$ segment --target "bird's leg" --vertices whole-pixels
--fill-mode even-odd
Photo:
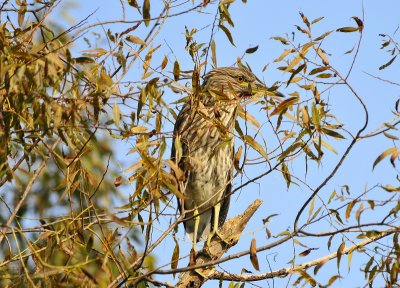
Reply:
[[[216,235],[225,243],[227,243],[223,238],[218,231],[218,226],[219,216],[221,205],[221,203],[218,203],[213,207],[214,211],[214,217],[213,228],[209,235],[208,234],[207,245],[209,248],[210,244],[210,243],[213,236]]]
[[[193,247],[192,247],[194,251],[196,251],[197,237],[199,224],[200,222],[200,217],[197,215],[199,214],[197,208],[194,211],[194,226],[193,243]]]

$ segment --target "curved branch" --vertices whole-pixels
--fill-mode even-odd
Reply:
[[[208,276],[208,279],[239,281],[245,282],[250,281],[258,281],[272,278],[280,276],[285,276],[299,270],[304,270],[317,265],[322,265],[329,261],[338,257],[338,253],[335,252],[320,258],[298,265],[289,268],[285,268],[269,272],[258,274],[245,275],[237,274],[228,274],[221,272],[215,270],[212,274]],[[398,227],[382,232],[378,235],[374,237],[369,238],[346,248],[344,250],[341,254],[342,255],[351,253],[355,250],[377,241],[398,231],[400,227]]]
[[[228,250],[237,243],[245,227],[252,216],[262,203],[263,200],[257,199],[246,209],[244,213],[228,220],[224,224],[219,233],[221,237],[228,243],[224,243],[214,236],[211,241],[210,246],[206,249],[204,245],[203,251],[199,252],[195,260],[195,265],[207,264],[211,259],[219,259]],[[213,275],[215,272],[214,266],[206,267],[200,270],[193,270],[180,274],[180,280],[176,287],[200,287],[204,282],[210,278],[208,275]]]

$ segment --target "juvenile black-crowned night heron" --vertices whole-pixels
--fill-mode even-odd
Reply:
[[[246,69],[229,67],[215,68],[206,75],[197,99],[192,99],[185,103],[178,116],[174,128],[174,142],[172,146],[171,157],[182,171],[183,177],[178,181],[180,191],[186,197],[178,200],[179,210],[187,220],[184,223],[185,229],[193,243],[194,250],[198,241],[207,241],[208,246],[213,235],[218,234],[218,230],[224,222],[228,213],[233,174],[234,146],[234,127],[237,116],[237,109],[242,97],[249,97],[261,92],[265,92],[266,88],[253,73]]]

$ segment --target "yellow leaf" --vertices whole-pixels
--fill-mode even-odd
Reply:
[[[130,131],[132,134],[139,133],[137,134],[145,133],[148,129],[147,127],[141,126],[134,126],[136,127],[132,127],[130,130]]]
[[[271,116],[278,114],[280,114],[290,106],[298,102],[299,98],[300,97],[295,96],[287,99],[281,102],[270,115]]]
[[[380,154],[376,159],[373,164],[373,169],[374,169],[376,165],[380,162],[386,157],[396,151],[397,151],[398,148],[396,147],[393,147],[389,148]]]
[[[116,126],[119,127],[121,115],[119,106],[117,102],[115,102],[113,109],[113,119]]]
[[[266,152],[263,147],[250,136],[249,135],[245,135],[245,139],[246,143],[247,143],[254,149],[259,153],[265,158],[268,159],[268,156]]]
[[[132,43],[142,45],[146,45],[147,43],[145,41],[138,37],[136,36],[130,35],[126,37],[126,40]]]

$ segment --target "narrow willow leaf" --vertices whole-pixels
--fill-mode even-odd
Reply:
[[[242,170],[241,170],[239,165],[242,153],[242,146],[240,146],[236,152],[234,156],[234,166],[236,170],[240,173],[242,173]]]
[[[136,36],[130,35],[126,37],[126,40],[132,43],[142,45],[146,45],[146,42],[140,38]]]
[[[282,174],[286,182],[287,186],[287,188],[289,188],[291,183],[291,175],[289,170],[286,164],[283,161],[282,165],[282,169],[281,167],[282,173]]]
[[[130,131],[133,134],[139,133],[137,134],[139,134],[147,132],[148,128],[143,126],[135,126],[131,128]]]
[[[149,26],[150,20],[150,0],[144,0],[142,11],[143,15],[143,19],[147,28],[148,24]]]
[[[293,105],[298,102],[300,98],[296,96],[287,99],[281,102],[270,115],[271,116],[279,114],[285,110],[290,106]]]
[[[168,59],[167,56],[164,56],[161,66],[162,71],[164,68],[165,70],[165,66],[166,67],[168,63]]]
[[[331,204],[330,203],[332,200],[337,194],[336,190],[334,190],[331,194],[330,196],[327,204]]]
[[[396,147],[393,147],[389,148],[380,154],[376,159],[373,164],[373,169],[374,169],[376,165],[380,163],[384,158],[396,151],[397,151],[398,148]]]
[[[335,138],[341,139],[345,139],[346,138],[339,133],[333,130],[328,129],[326,128],[322,128],[321,131],[325,134]]]
[[[303,58],[304,57],[300,54],[297,54],[289,64],[286,68],[285,71],[286,72],[288,72],[292,70]]]
[[[308,213],[309,217],[310,216],[314,209],[316,197],[312,197],[314,198],[312,199]]]
[[[268,156],[266,152],[263,147],[250,136],[249,135],[245,135],[245,139],[246,143],[247,143],[261,155],[266,159],[268,159]]]
[[[179,255],[179,245],[177,241],[175,239],[175,245],[171,259],[171,269],[176,269],[178,265]],[[175,278],[175,273],[173,275]]]
[[[213,39],[211,42],[211,53],[212,51],[211,57],[214,67],[218,67],[217,62],[216,47],[215,41]]]
[[[297,50],[293,49],[286,49],[279,57],[274,60],[274,62],[279,62],[281,61],[287,56],[291,53],[295,52]]]
[[[316,19],[311,22],[311,24],[314,24],[322,20],[323,18],[324,20],[324,17],[320,17]]]
[[[224,25],[220,24],[222,25],[218,25],[218,26],[225,34],[232,45],[235,46],[231,33],[228,28],[227,29]]]
[[[354,200],[350,202],[347,206],[345,216],[346,220],[348,220],[351,214],[351,212],[353,208],[357,201]]]
[[[178,81],[180,76],[180,66],[178,61],[176,60],[174,63],[174,67],[173,72],[175,82],[176,81]]]
[[[274,36],[276,37],[271,37],[271,39],[278,41],[280,41],[282,44],[287,45],[289,44],[288,40],[285,39],[285,38],[278,36]]]
[[[339,270],[341,258],[346,246],[345,247],[345,242],[342,242],[337,251],[337,267]]]
[[[321,59],[324,65],[329,65],[329,62],[326,56],[321,49],[317,49],[317,54]]]
[[[319,67],[314,69],[310,71],[309,75],[313,75],[324,71],[330,68],[327,66],[322,66],[324,67]]]
[[[257,255],[256,240],[254,237],[251,242],[250,251],[250,259],[253,266],[258,272],[259,270],[259,264]]]
[[[320,36],[315,38],[315,39],[312,40],[314,41],[318,41],[322,40],[334,31],[329,31],[327,32],[326,32]]]
[[[386,68],[391,65],[394,61],[396,59],[397,55],[393,57],[390,61],[383,65],[379,67],[379,70],[382,70]]]
[[[245,53],[250,54],[251,54],[257,51],[259,46],[257,44],[257,46],[249,48],[245,51]]]
[[[339,28],[335,31],[339,32],[343,32],[348,33],[359,31],[359,28],[357,27],[341,27],[343,28]]]
[[[347,256],[348,264],[348,270],[350,273],[351,265],[351,264],[353,253],[354,250],[353,250],[349,252]]]
[[[120,123],[121,113],[119,106],[117,102],[115,102],[113,109],[113,119],[116,126],[119,127]]]

